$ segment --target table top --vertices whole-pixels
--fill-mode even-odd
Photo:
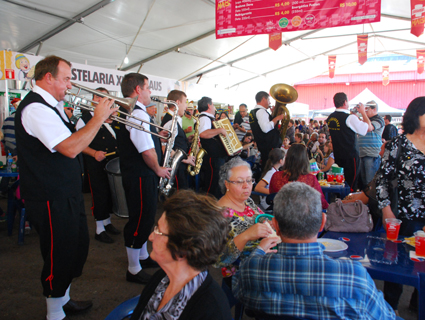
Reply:
[[[20,172],[12,172],[8,173],[6,169],[2,169],[1,171],[0,169],[0,177],[18,177],[19,173]]]
[[[367,268],[372,278],[382,280],[395,282],[414,286],[418,287],[418,272],[425,273],[425,261],[419,262],[412,261],[409,255],[409,251],[414,251],[414,248],[404,243],[397,243],[386,239],[386,233],[379,232],[359,233],[347,233],[327,232],[322,236],[322,240],[326,238],[340,240],[348,245],[348,249],[337,252],[324,252],[329,256],[336,259],[350,259],[359,261],[363,266]],[[399,237],[402,241],[405,237]],[[359,256],[356,260],[354,256]]]

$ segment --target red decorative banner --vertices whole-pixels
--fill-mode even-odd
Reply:
[[[284,32],[308,30],[362,24],[366,24],[380,21],[381,9],[381,0],[356,1],[326,0],[307,1],[271,0],[267,1],[249,0],[216,0],[216,38],[222,38],[261,34],[270,34],[278,32]]]
[[[280,33],[271,33],[273,34],[269,34],[269,47],[274,50],[276,51],[278,49],[282,46],[282,34]]]
[[[424,31],[424,26],[425,18],[423,13],[424,11],[424,7],[425,1],[423,0],[411,0],[411,33],[416,36],[419,37]]]
[[[334,78],[335,69],[336,65],[336,56],[328,56],[329,72],[329,76],[330,78]]]
[[[424,70],[425,54],[425,49],[421,49],[423,50],[416,50],[417,56],[417,72],[420,74],[422,74]]]
[[[389,84],[389,66],[383,66],[382,69],[383,67],[382,74],[382,83],[385,87],[386,86]]]
[[[358,60],[361,65],[363,65],[367,60],[367,48],[368,40],[368,36],[367,34],[365,35],[359,35],[357,36],[358,52]]]

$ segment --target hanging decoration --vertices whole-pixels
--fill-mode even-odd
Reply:
[[[389,66],[383,66],[382,73],[382,83],[385,87],[386,86],[389,84]]]
[[[425,54],[425,49],[420,49],[422,50],[416,50],[417,56],[417,72],[420,74],[422,74],[424,70]]]
[[[282,45],[282,33],[278,32],[279,33],[273,33],[269,34],[269,47],[275,51],[279,49]]]
[[[332,78],[334,78],[335,69],[336,65],[336,56],[328,56],[329,73],[329,77]]]
[[[357,36],[358,54],[358,61],[362,66],[367,60],[367,51],[368,39],[368,35],[366,34],[364,35],[359,35]]]
[[[411,33],[414,35],[418,37],[423,34],[424,30],[424,24],[425,20],[424,11],[424,1],[422,0],[411,0]]]

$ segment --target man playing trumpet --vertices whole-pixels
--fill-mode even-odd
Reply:
[[[71,63],[57,56],[49,56],[37,63],[34,77],[36,84],[32,91],[22,101],[16,115],[15,124],[20,172],[20,182],[22,198],[24,199],[28,218],[39,234],[41,251],[44,263],[41,275],[43,294],[46,298],[48,320],[60,320],[65,318],[67,314],[86,310],[92,306],[92,301],[75,301],[70,298],[70,286],[72,279],[81,275],[88,254],[89,236],[82,192],[82,164],[81,153],[91,142],[101,126],[118,108],[111,108],[114,101],[106,98],[101,99],[94,112],[93,118],[80,130],[76,133],[72,123],[70,123],[64,111],[63,102],[67,90],[72,88],[71,81]]]

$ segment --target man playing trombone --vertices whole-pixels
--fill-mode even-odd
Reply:
[[[48,320],[61,320],[68,314],[86,310],[92,306],[92,301],[75,301],[70,298],[70,286],[72,279],[81,275],[88,254],[89,236],[82,192],[82,164],[81,153],[91,142],[101,126],[118,108],[111,108],[114,101],[106,98],[101,99],[94,112],[93,118],[80,131],[75,132],[74,125],[70,123],[64,111],[63,102],[67,90],[71,89],[71,63],[57,56],[49,56],[37,63],[34,77],[36,84],[32,91],[22,101],[16,114],[15,123],[20,171],[20,184],[22,197],[25,201],[28,218],[39,234],[41,251],[44,263],[41,275],[43,294],[46,298]]]
[[[140,125],[141,121],[134,118],[145,120],[142,124],[144,130],[152,132],[152,134],[131,127],[121,122],[118,127],[117,134],[117,141],[120,152],[120,166],[129,214],[129,220],[124,229],[124,237],[129,266],[126,275],[127,282],[147,283],[150,277],[142,268],[154,267],[158,265],[151,259],[147,251],[147,241],[154,223],[157,207],[159,177],[170,179],[169,169],[160,166],[162,155],[160,139],[155,135],[157,131],[146,110],[146,106],[151,102],[148,78],[142,74],[131,73],[124,76],[121,84],[122,96],[132,98],[137,97],[137,102],[132,115],[135,117],[128,117],[128,121]]]

